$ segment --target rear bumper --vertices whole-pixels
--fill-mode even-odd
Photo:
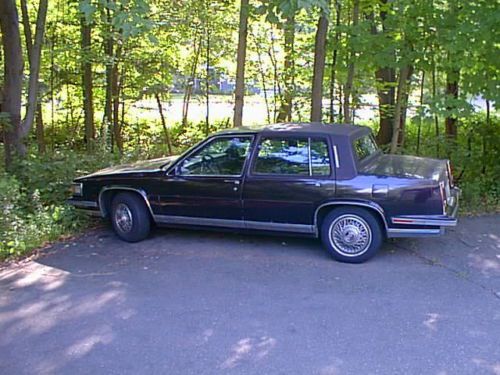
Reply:
[[[398,227],[386,229],[388,237],[410,237],[431,236],[435,236],[443,234],[446,227],[451,227],[456,226],[458,222],[457,217],[459,205],[459,199],[461,192],[459,188],[453,188],[451,192],[446,210],[446,214],[442,215],[405,215],[392,217],[390,221],[391,224]]]

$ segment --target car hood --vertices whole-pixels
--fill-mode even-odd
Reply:
[[[361,174],[371,174],[381,176],[423,179],[438,181],[442,179],[446,172],[447,165],[445,160],[403,155],[391,155],[379,154],[361,165],[358,169]]]
[[[178,155],[166,157],[161,158],[153,159],[115,166],[109,167],[79,178],[79,179],[83,179],[95,177],[100,177],[108,175],[124,174],[135,173],[149,173],[159,171],[161,168],[164,169],[166,168],[178,159]]]

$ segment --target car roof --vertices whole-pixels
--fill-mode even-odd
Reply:
[[[251,127],[244,127],[227,129],[217,132],[216,135],[225,134],[250,133],[301,133],[330,134],[336,136],[351,136],[366,133],[370,131],[369,127],[347,124],[327,124],[318,122],[300,123],[299,122],[295,123],[289,122],[291,123],[280,123]]]

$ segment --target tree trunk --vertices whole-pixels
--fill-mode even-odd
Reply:
[[[37,14],[35,38],[34,43],[32,47],[30,61],[30,72],[28,86],[28,94],[26,112],[25,118],[21,125],[21,137],[23,138],[28,135],[33,126],[38,101],[39,75],[41,59],[41,52],[44,36],[45,26],[48,4],[48,0],[40,0]]]
[[[193,49],[195,54],[193,62],[190,71],[190,76],[188,81],[185,87],[185,91],[183,100],[182,119],[182,123],[183,127],[187,127],[188,118],[189,106],[193,90],[194,81],[196,77],[196,72],[201,51],[202,43],[202,38],[200,34],[198,44],[196,44],[197,37],[195,36]]]
[[[402,132],[400,120],[404,104],[404,98],[406,93],[406,89],[410,68],[406,65],[400,68],[396,101],[394,112],[393,127],[393,131],[392,135],[390,152],[394,153],[398,150],[401,132]]]
[[[85,139],[87,147],[87,150],[91,151],[93,149],[95,137],[94,115],[93,102],[93,89],[92,66],[90,53],[91,51],[91,26],[82,14],[81,19],[81,36],[82,58],[82,78],[83,100],[84,117]]]
[[[459,85],[458,80],[460,72],[457,69],[447,73],[446,92],[448,99],[452,98],[454,100],[458,99],[459,89]],[[456,116],[449,114],[445,120],[445,128],[446,136],[452,139],[456,139],[457,135],[457,120]],[[448,105],[447,108],[450,112],[454,107],[454,105]]]
[[[158,93],[155,93],[155,97],[160,115],[163,131],[164,131],[165,141],[167,145],[168,153],[170,156],[172,153],[172,146],[171,141],[164,114],[160,96]]]
[[[413,65],[409,65],[406,74],[406,82],[403,93],[401,106],[399,126],[400,129],[399,134],[398,145],[403,147],[406,133],[405,131],[407,111],[409,99],[411,88],[411,80],[413,75],[414,69]]]
[[[21,102],[22,90],[23,60],[18,16],[15,0],[2,0],[0,3],[0,29],[2,36],[2,43],[4,55],[4,85],[3,90],[2,113],[5,117],[1,120],[3,125],[4,133],[5,163],[6,169],[10,169],[15,155],[24,156],[25,152],[25,148],[22,143],[21,120]]]
[[[380,126],[377,135],[377,143],[380,145],[386,145],[390,143],[392,138],[392,129],[394,118],[395,90],[394,84],[395,80],[395,69],[388,67],[383,67],[376,70],[375,74],[377,82],[377,92],[379,104],[379,108]]]
[[[235,93],[235,102],[233,123],[234,127],[242,127],[242,120],[245,89],[245,68],[246,56],[247,42],[248,26],[249,0],[241,0],[240,10],[239,31],[237,58]]]
[[[350,98],[352,91],[355,69],[354,58],[355,54],[351,52],[349,58],[348,70],[346,82],[344,90],[344,123],[350,123],[354,120],[351,115],[351,111]],[[359,18],[359,8],[360,0],[354,0],[353,5],[353,18],[352,25],[354,28],[357,26]]]
[[[107,35],[104,41],[104,51],[107,58],[105,72],[106,81],[105,96],[105,100],[102,129],[102,138],[106,144],[107,133],[112,121],[112,98],[113,94],[112,91],[113,80],[112,76],[114,61],[113,50],[114,52],[114,41],[112,33],[112,18],[110,9],[106,7],[105,12],[106,22],[108,30],[107,31]],[[111,136],[111,151],[113,148],[113,132],[110,132]]]
[[[31,66],[33,43],[32,34],[26,0],[21,0],[21,7],[23,28],[25,37],[26,49],[30,66]],[[44,133],[44,128],[42,107],[39,99],[36,106],[36,135],[38,150],[40,154],[45,153],[46,149]]]
[[[115,59],[113,66],[112,73],[112,111],[113,133],[115,142],[119,152],[122,153],[123,151],[123,144],[121,128],[120,116],[119,112],[121,87],[121,77],[119,69],[119,61],[121,57],[122,44],[119,44],[116,50]]]
[[[335,95],[335,89],[336,75],[337,63],[338,49],[340,38],[340,29],[341,5],[339,1],[335,0],[336,19],[335,24],[335,33],[333,50],[332,57],[332,61],[330,73],[330,99],[329,118],[331,123],[334,123],[335,119],[334,103]]]
[[[315,38],[315,42],[314,65],[312,86],[311,105],[311,122],[322,122],[322,108],[323,86],[324,71],[325,67],[326,45],[328,26],[328,18],[323,12],[322,13],[318,21],[317,30]]]
[[[416,153],[417,157],[420,153],[421,133],[422,122],[423,112],[424,95],[425,75],[425,70],[422,70],[420,84],[419,106],[420,112],[418,116],[417,140],[416,149]]]
[[[278,113],[277,120],[278,122],[291,121],[294,90],[294,53],[295,31],[295,14],[287,17],[284,27],[284,52],[285,56],[284,67],[284,77],[285,88],[282,102]]]

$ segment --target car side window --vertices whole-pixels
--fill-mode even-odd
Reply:
[[[252,139],[252,136],[242,136],[238,137],[229,137],[217,138],[212,141],[182,161],[179,167],[181,175],[217,175],[238,176],[242,174],[244,164],[247,157]]]
[[[331,173],[330,155],[328,149],[328,145],[326,141],[322,139],[311,139],[311,165],[312,175],[317,176],[329,176]]]
[[[258,152],[253,170],[254,173],[259,174],[291,175],[302,176],[308,176],[312,175],[325,176],[330,175],[330,160],[327,142],[321,139],[297,138],[277,138],[262,138],[258,148]]]

